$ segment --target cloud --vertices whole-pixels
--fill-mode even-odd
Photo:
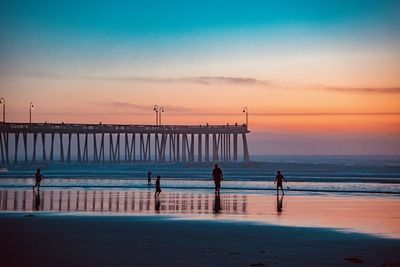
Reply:
[[[237,86],[250,86],[267,89],[275,89],[298,90],[302,89],[317,90],[321,90],[330,92],[351,93],[382,94],[400,94],[400,87],[343,87],[337,86],[293,83],[270,80],[266,80],[249,77],[225,76],[202,76],[186,77],[168,78],[148,77],[126,76],[96,76],[73,74],[41,73],[43,72],[30,72],[23,74],[30,77],[36,77],[52,79],[75,79],[108,81],[121,82],[140,82],[147,83],[170,84],[177,84],[181,83],[196,84],[207,86],[215,86],[227,84]]]
[[[246,77],[239,77],[217,76],[204,76],[190,77],[168,78],[152,78],[129,76],[76,76],[82,79],[95,80],[117,81],[122,82],[139,82],[171,84],[174,83],[194,83],[204,85],[215,85],[228,84],[235,85],[270,86],[272,82]]]
[[[345,87],[325,86],[318,86],[319,89],[327,91],[341,92],[344,93],[360,93],[379,94],[399,94],[400,92],[400,87]]]
[[[182,81],[192,82],[205,85],[222,84],[246,85],[260,86],[261,85],[267,86],[271,85],[271,82],[257,79],[253,78],[243,77],[236,77],[216,76],[199,76],[201,77],[183,78]]]
[[[92,105],[101,106],[106,108],[115,109],[130,110],[135,109],[133,110],[149,111],[153,110],[154,105],[140,105],[128,102],[115,101],[109,102],[98,102],[86,101],[82,101],[80,102]],[[164,108],[165,111],[171,112],[193,112],[198,111],[197,109],[189,108],[180,106],[166,105],[159,105],[159,106]]]

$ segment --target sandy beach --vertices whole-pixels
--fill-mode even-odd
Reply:
[[[0,230],[2,238],[2,266],[208,266],[350,266],[357,263],[363,263],[362,266],[398,266],[400,262],[400,241],[396,239],[388,239],[353,233],[342,233],[326,229],[262,225],[240,222],[228,222],[181,220],[172,220],[165,217],[143,216],[92,216],[3,214],[0,219]]]

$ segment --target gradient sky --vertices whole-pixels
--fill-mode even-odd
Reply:
[[[342,1],[197,1],[81,1],[0,1],[0,96],[5,97],[7,105],[7,120],[12,121],[27,121],[29,102],[34,102],[33,121],[66,122],[154,124],[153,104],[166,107],[162,122],[167,124],[244,123],[242,108],[248,106],[250,114],[250,152],[254,154],[400,154],[400,1]]]

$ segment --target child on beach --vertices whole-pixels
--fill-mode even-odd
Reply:
[[[34,190],[36,186],[37,187],[39,191],[40,189],[40,185],[42,177],[42,176],[40,172],[42,170],[38,169],[37,170],[35,174],[35,185],[34,185],[32,190]]]
[[[157,177],[156,184],[156,190],[154,196],[154,198],[158,198],[161,192],[161,188],[160,183],[161,176],[158,175]]]
[[[279,188],[281,188],[282,192],[283,196],[284,195],[284,191],[283,188],[282,183],[284,180],[286,184],[287,183],[286,179],[284,177],[281,173],[281,171],[277,171],[277,174],[274,181],[274,185],[276,182],[277,186],[277,195],[279,195]]]

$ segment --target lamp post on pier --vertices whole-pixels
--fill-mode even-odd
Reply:
[[[156,126],[158,126],[158,115],[159,109],[158,105],[154,105],[153,110],[155,111],[156,115]]]
[[[165,108],[161,107],[159,109],[159,122],[158,120],[160,127],[161,125],[161,121],[162,113],[164,113],[164,109]]]
[[[245,113],[245,116],[246,126],[248,129],[248,108],[246,107],[243,108],[243,113]]]
[[[3,106],[3,123],[5,123],[5,99],[6,98],[2,97],[0,99],[0,104],[4,105]]]
[[[34,108],[34,106],[32,102],[30,102],[29,109],[29,123],[32,123],[32,111]]]

